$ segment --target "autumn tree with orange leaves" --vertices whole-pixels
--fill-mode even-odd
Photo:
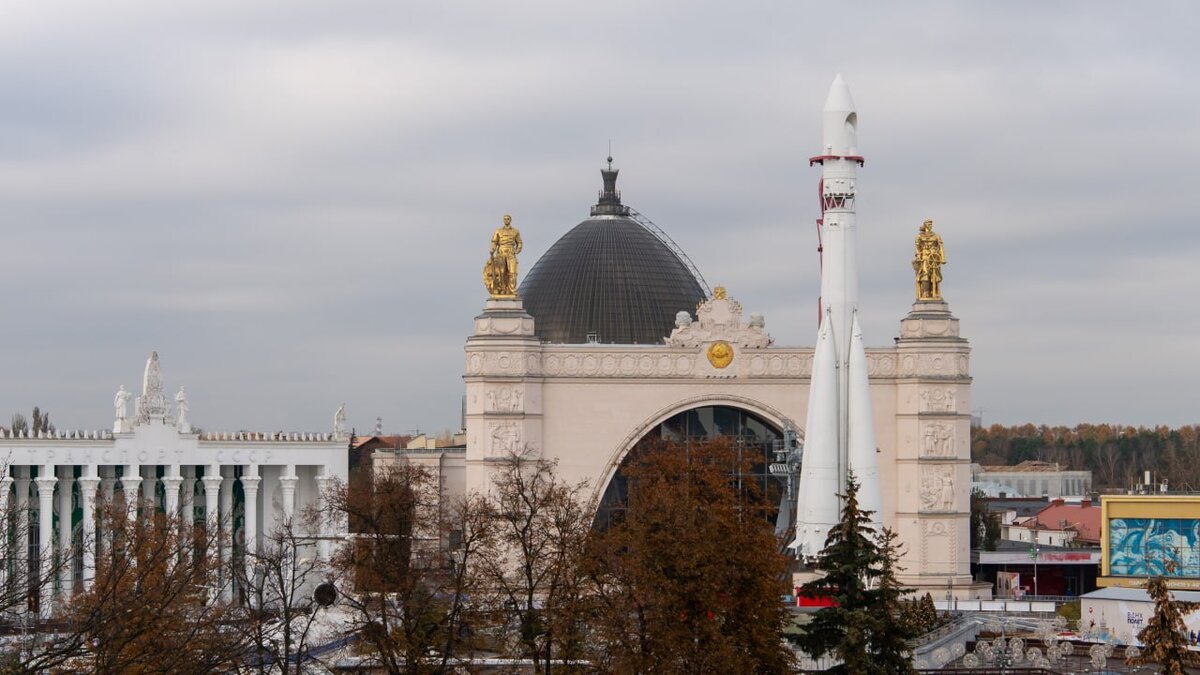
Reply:
[[[628,499],[607,530],[594,538],[589,562],[600,606],[595,619],[594,664],[607,672],[788,673],[793,657],[781,638],[788,618],[780,597],[789,590],[784,579],[788,564],[765,513],[769,507],[752,481],[737,482],[734,476],[749,469],[727,441],[642,446],[627,467]]]

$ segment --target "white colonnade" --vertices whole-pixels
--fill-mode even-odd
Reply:
[[[97,554],[114,544],[100,517],[105,504],[116,504],[119,497],[134,516],[152,511],[177,516],[185,525],[202,521],[209,532],[221,532],[221,537],[209,537],[210,555],[221,561],[221,600],[232,601],[234,578],[231,566],[249,552],[258,552],[262,539],[309,507],[322,508],[326,503],[323,492],[337,476],[345,476],[344,466],[310,465],[216,464],[89,464],[10,465],[0,472],[0,513],[12,513],[16,526],[10,538],[3,538],[4,564],[0,564],[0,587],[30,574],[30,585],[37,586],[36,607],[41,619],[52,616],[55,607],[67,601],[76,589],[89,589],[95,578]],[[318,517],[310,528],[296,521],[304,536],[311,539],[317,559],[327,561],[330,555],[328,518]]]

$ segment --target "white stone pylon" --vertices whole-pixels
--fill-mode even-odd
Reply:
[[[822,151],[809,162],[822,165],[820,188],[821,310],[818,343],[814,356],[796,522],[797,536],[791,547],[804,557],[812,558],[823,548],[827,532],[840,519],[841,501],[836,495],[845,493],[847,475],[852,469],[860,486],[859,495],[860,508],[874,511],[877,523],[882,517],[878,465],[865,354],[859,323],[855,202],[857,185],[857,167],[864,162],[857,149],[857,114],[846,83],[839,74],[832,85],[824,107]]]

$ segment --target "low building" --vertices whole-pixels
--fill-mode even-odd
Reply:
[[[1150,493],[1148,494],[1106,495],[1101,498],[1101,521],[1102,575],[1098,582],[1100,586],[1144,587],[1148,578],[1155,576],[1165,576],[1169,587],[1175,590],[1200,589],[1200,494]]]
[[[1015,496],[1056,498],[1086,496],[1092,492],[1092,473],[1087,470],[1070,470],[1058,463],[1029,460],[1014,466],[972,464],[972,483],[978,485],[990,496]],[[999,494],[992,495],[991,490]]]
[[[1002,526],[1002,538],[1008,540],[1050,546],[1078,548],[1099,548],[1101,541],[1101,509],[1088,498],[1075,502],[1068,502],[1062,499],[1054,499],[1030,518],[1018,519]]]
[[[320,560],[328,560],[340,526],[326,518],[313,522],[292,518],[310,507],[320,508],[331,486],[348,478],[347,447],[349,440],[342,409],[335,414],[333,432],[219,432],[196,429],[190,421],[190,400],[182,387],[174,396],[167,395],[158,354],[153,352],[146,364],[141,394],[136,398],[122,386],[113,401],[115,419],[111,430],[33,432],[0,429],[0,452],[5,458],[0,475],[0,512],[13,514],[13,544],[20,569],[44,569],[45,578],[30,594],[30,602],[44,619],[77,588],[89,589],[96,577],[97,539],[110,536],[96,529],[96,512],[120,493],[125,504],[180,516],[186,525],[201,524],[224,530],[224,536],[213,546],[226,564],[238,564],[287,524],[294,522],[298,535],[311,542],[302,547]],[[234,582],[220,585],[221,598],[229,599],[235,596]],[[8,566],[0,566],[1,582]],[[56,567],[53,560],[67,561]]]
[[[1154,603],[1144,588],[1103,588],[1081,596],[1081,614],[1079,633],[1086,639],[1123,645],[1141,645],[1136,636],[1147,625],[1154,613]],[[1200,644],[1200,610],[1184,613],[1184,622],[1187,628],[1187,637],[1191,645]],[[1200,602],[1200,592],[1177,591],[1172,594],[1175,600]]]
[[[1074,597],[1095,589],[1100,566],[1101,555],[1099,549],[1077,549],[1038,545],[1036,549],[1028,543],[1001,541],[993,551],[980,550],[973,553],[976,579],[993,583],[994,597],[1019,599],[1030,596],[1057,596]]]
[[[1029,595],[1074,597],[1096,588],[1101,559],[1100,540],[1101,509],[1089,499],[1074,501],[1056,499],[1048,501],[1027,499],[990,500],[989,509],[1002,512],[1001,539],[995,551],[977,551],[973,553],[976,578],[994,583],[994,596],[1001,598],[1018,598]]]

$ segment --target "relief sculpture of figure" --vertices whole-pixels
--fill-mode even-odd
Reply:
[[[936,426],[931,424],[924,428],[924,450],[926,455],[934,455],[936,452],[936,447],[938,442],[937,438],[938,432]]]
[[[952,474],[950,469],[946,469],[941,478],[939,508],[944,511],[949,511],[953,509],[954,503],[954,483]]]
[[[920,497],[922,510],[930,511],[935,510],[939,502],[941,485],[939,477],[933,474],[928,474],[921,480]]]
[[[944,423],[939,425],[938,441],[941,449],[939,454],[946,456],[952,456],[955,454],[953,442],[953,427]]]
[[[517,256],[522,250],[523,245],[519,231],[511,225],[512,217],[506,214],[503,219],[503,226],[495,230],[492,236],[489,260],[485,265],[483,275],[485,286],[493,298],[511,298],[516,296],[518,265]]]
[[[940,285],[942,279],[941,266],[946,263],[944,248],[941,236],[932,231],[933,221],[927,219],[922,225],[915,242],[916,251],[912,264],[916,277],[916,291],[918,300],[941,300]]]

